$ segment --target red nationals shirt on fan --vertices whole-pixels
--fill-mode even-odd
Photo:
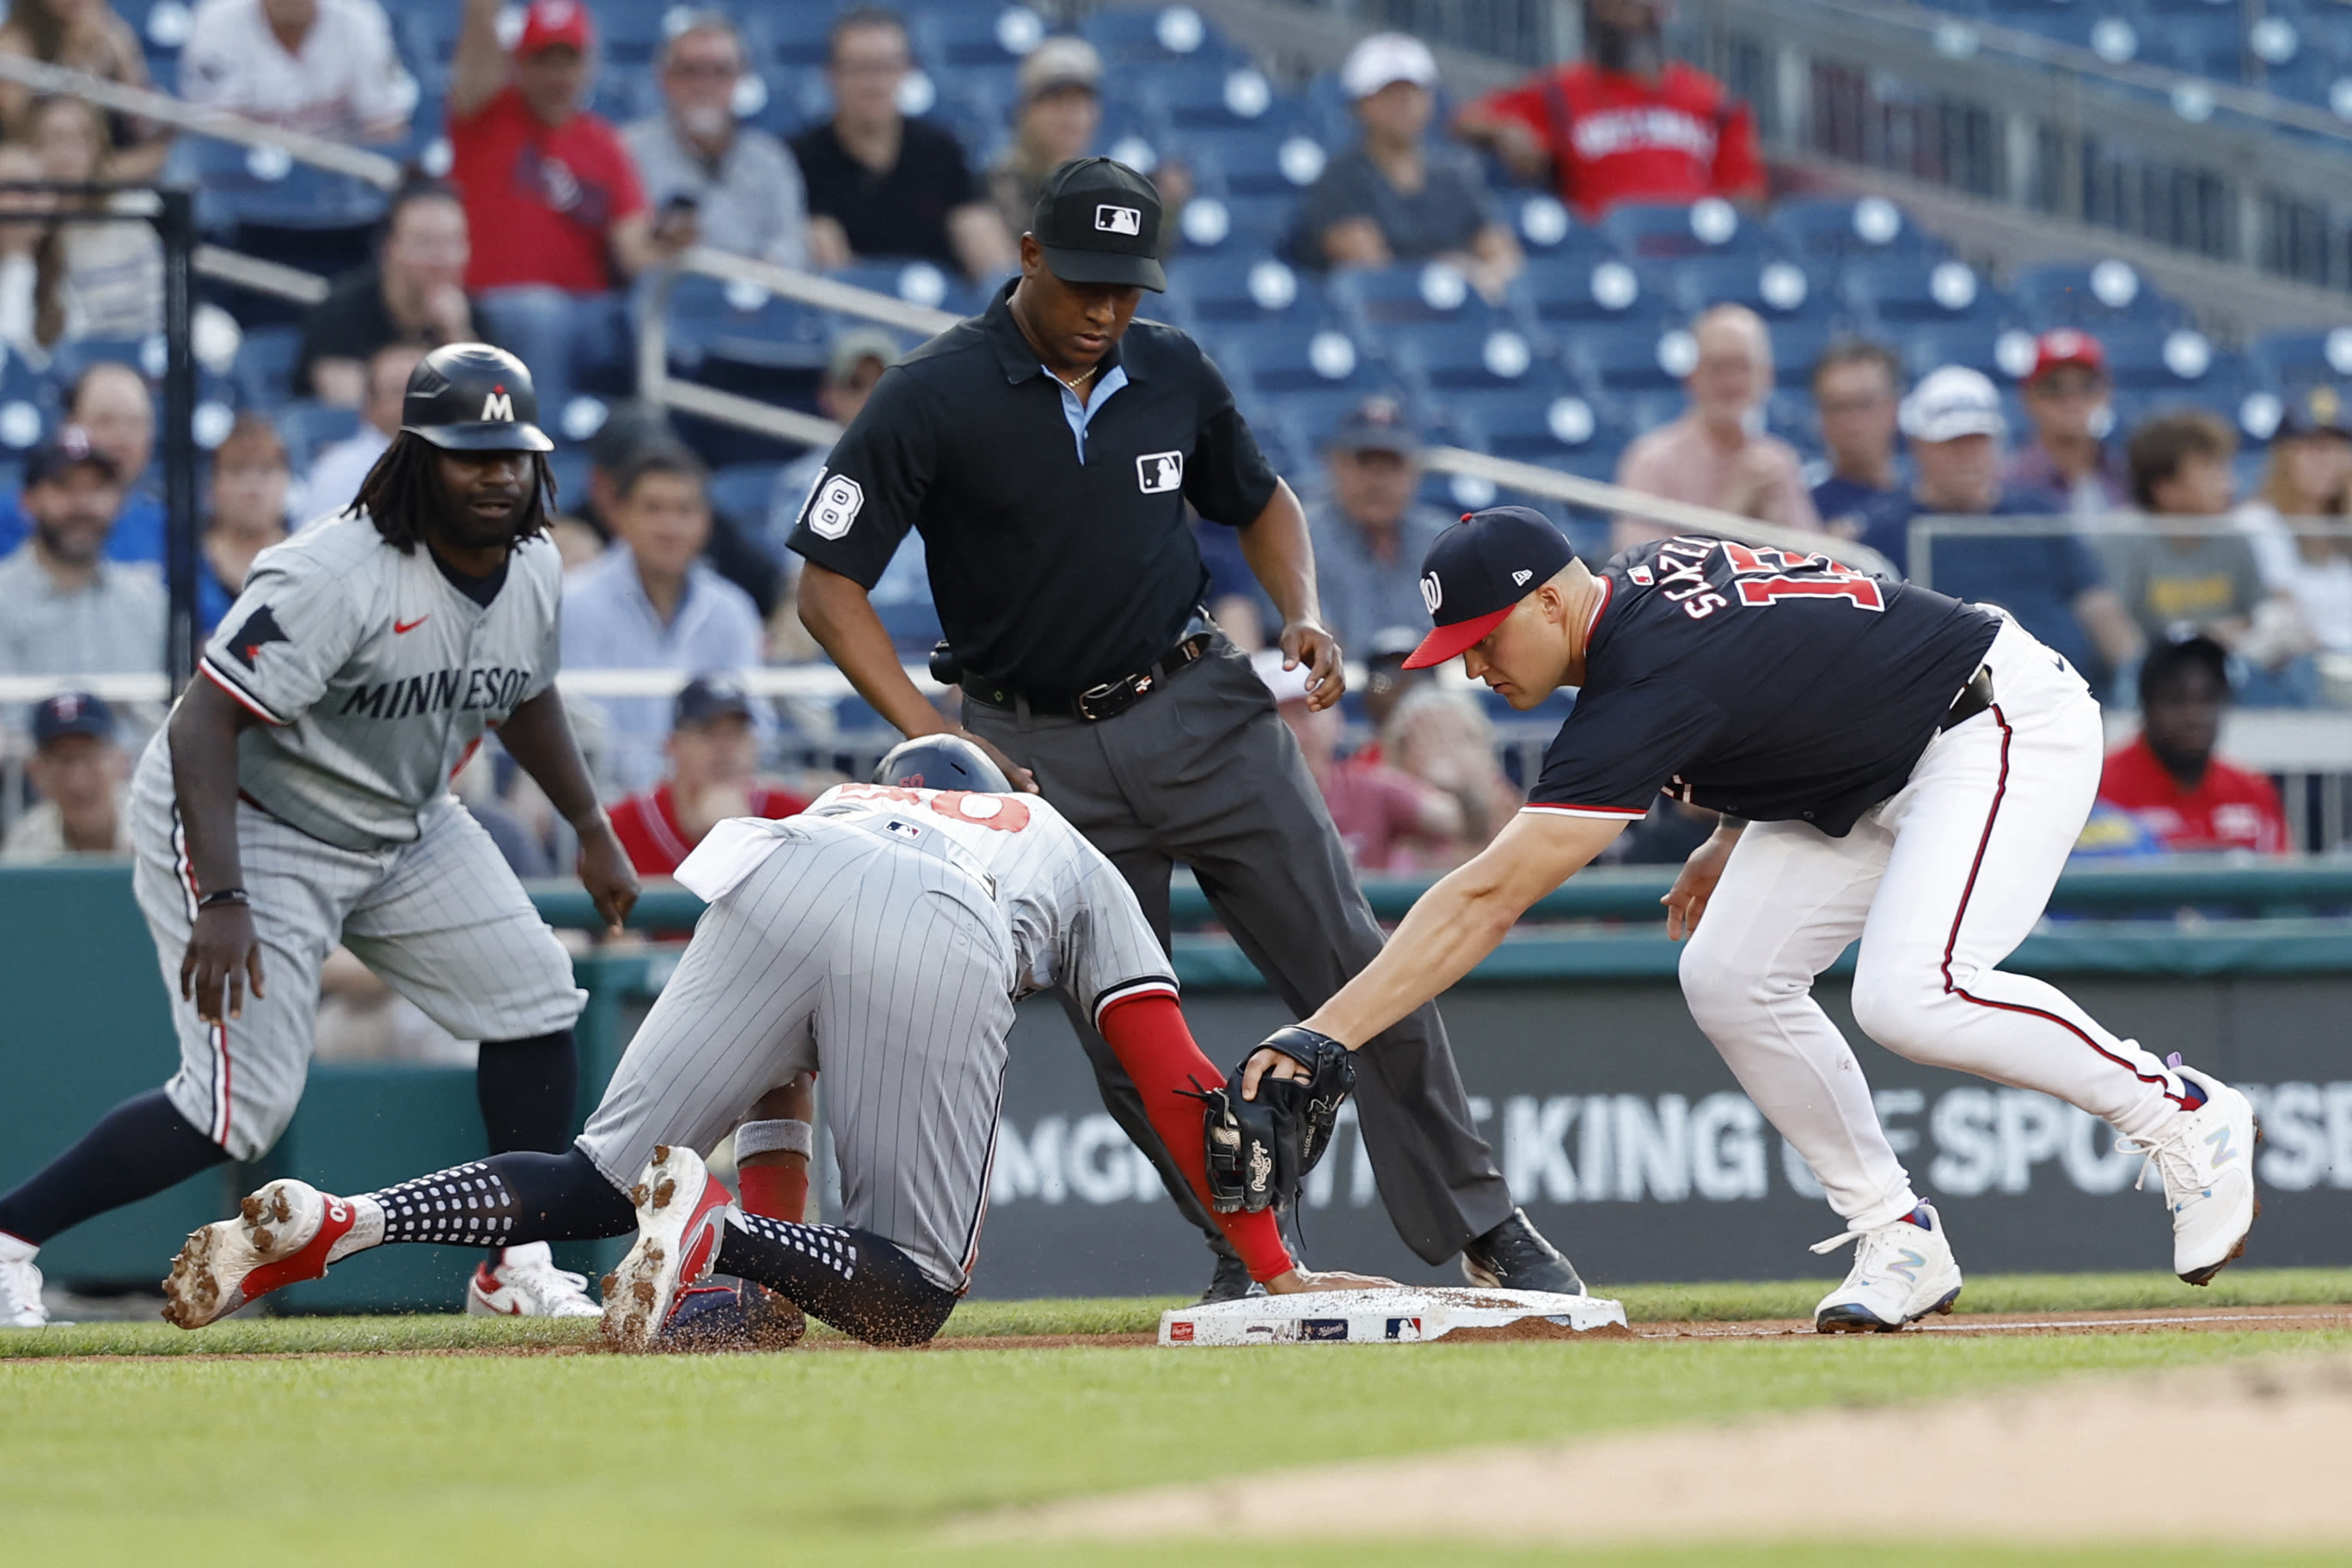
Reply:
[[[1481,100],[1481,110],[1524,122],[1551,152],[1560,200],[1591,217],[1623,202],[1687,203],[1709,195],[1731,198],[1761,197],[1766,186],[1750,111],[1709,75],[1684,64],[1670,64],[1654,85],[1630,74],[1605,72],[1586,63],[1560,68]]]
[[[644,209],[646,204],[633,162],[610,122],[583,111],[551,128],[541,122],[511,85],[468,118],[450,117],[451,181],[462,193],[471,237],[471,258],[466,281],[469,292],[524,284],[545,284],[574,293],[601,293],[614,287],[608,250],[612,225]]]
[[[2282,804],[2269,778],[2212,757],[2196,788],[2186,788],[2166,770],[2142,738],[2106,757],[2099,793],[2102,798],[2131,813],[2173,852],[2242,849],[2265,854],[2285,854],[2289,848]]]

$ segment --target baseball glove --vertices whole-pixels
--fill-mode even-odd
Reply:
[[[1302,1026],[1287,1026],[1269,1037],[1260,1047],[1286,1056],[1307,1071],[1306,1079],[1263,1077],[1255,1100],[1243,1098],[1241,1068],[1223,1086],[1194,1091],[1204,1106],[1203,1135],[1209,1196],[1218,1213],[1261,1212],[1269,1207],[1286,1208],[1295,1202],[1300,1183],[1330,1145],[1339,1109],[1353,1087],[1354,1072],[1349,1051],[1337,1041]]]

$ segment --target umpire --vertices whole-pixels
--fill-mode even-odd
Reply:
[[[1321,622],[1307,525],[1296,495],[1269,468],[1220,373],[1184,332],[1153,321],[1130,322],[1143,289],[1161,290],[1160,204],[1150,182],[1114,160],[1066,162],[1049,175],[1021,247],[1022,272],[981,316],[957,324],[887,371],[832,453],[789,542],[806,561],[800,593],[801,618],[871,705],[910,737],[946,727],[906,674],[867,595],[909,528],[921,531],[947,647],[964,692],[967,732],[1005,761],[1017,784],[1041,788],[1127,878],[1165,947],[1173,864],[1190,864],[1220,919],[1295,1013],[1311,1012],[1374,957],[1382,940],[1311,776],[1263,684],[1198,605],[1207,578],[1187,520],[1187,501],[1209,521],[1238,528],[1244,557],[1283,617],[1281,646],[1320,710],[1341,696],[1340,650]],[[1405,1243],[1432,1264],[1458,1254],[1476,1283],[1576,1291],[1576,1273],[1520,1214],[1473,1121],[1439,1016],[1429,1005],[1373,1042],[1360,1065],[1360,1123],[1387,1209]],[[1108,1107],[1219,1256],[1209,1300],[1242,1295],[1250,1280],[1151,1131],[1138,1094],[1098,1035],[1078,1026]]]

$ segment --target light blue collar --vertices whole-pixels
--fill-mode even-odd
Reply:
[[[1045,372],[1060,391],[1065,415],[1076,441],[1078,460],[1082,467],[1086,461],[1086,435],[1091,419],[1115,393],[1129,384],[1124,364],[1116,364],[1102,375],[1090,401],[1082,401],[1076,393],[1048,369]]]

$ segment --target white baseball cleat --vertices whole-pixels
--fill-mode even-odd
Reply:
[[[1894,1331],[1930,1313],[1948,1313],[1962,1289],[1962,1278],[1937,1210],[1923,1203],[1916,1212],[1929,1222],[1923,1226],[1908,1216],[1864,1232],[1846,1231],[1811,1248],[1824,1255],[1850,1242],[1859,1241],[1857,1258],[1845,1281],[1819,1302],[1813,1317],[1818,1332]]]
[[[2207,1097],[2202,1106],[2174,1115],[2162,1132],[2142,1140],[2116,1140],[2116,1149],[2145,1153],[2138,1186],[2151,1164],[2159,1172],[2175,1226],[2175,1273],[2189,1285],[2207,1285],[2224,1266],[2244,1253],[2248,1233],[2259,1210],[2252,1167],[2259,1132],[2252,1103],[2245,1095],[2199,1069],[2175,1067],[2184,1079],[2193,1080]]]
[[[508,1247],[478,1268],[468,1281],[466,1310],[469,1315],[575,1318],[601,1316],[601,1308],[588,1296],[586,1276],[555,1268],[548,1243],[537,1242]]]
[[[22,1259],[0,1259],[0,1328],[41,1328],[48,1323],[48,1315],[42,1299],[43,1275],[29,1258]]]
[[[682,1286],[698,1283],[709,1275],[725,1215],[731,1206],[731,1194],[708,1172],[697,1152],[684,1147],[656,1146],[652,1159],[630,1194],[638,1215],[639,1238],[616,1269],[603,1279],[603,1335],[616,1350],[643,1351],[652,1348]]]
[[[242,1201],[239,1217],[194,1230],[175,1258],[165,1285],[164,1320],[189,1330],[204,1327],[286,1284],[323,1277],[331,1247],[350,1231],[357,1216],[352,1205],[298,1180],[274,1180]]]

